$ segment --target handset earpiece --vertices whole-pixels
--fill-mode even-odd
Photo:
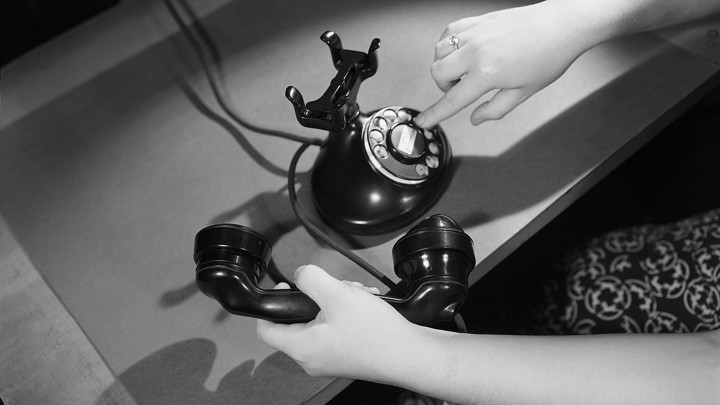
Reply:
[[[381,296],[410,321],[417,324],[428,325],[441,321],[451,321],[466,299],[468,292],[468,275],[476,267],[472,240],[455,221],[445,215],[436,214],[422,220],[395,243],[392,250],[395,274],[402,279],[407,287],[407,294],[403,297]]]
[[[294,323],[307,322],[315,318],[320,309],[315,302],[299,290],[269,290],[258,287],[257,282],[269,262],[272,248],[268,240],[260,234],[247,227],[231,224],[220,224],[206,227],[197,234],[195,241],[196,282],[199,289],[206,295],[216,300],[230,313],[284,323]],[[450,321],[465,301],[468,291],[467,278],[475,263],[471,239],[454,220],[444,215],[434,215],[423,220],[397,241],[393,248],[394,270],[407,286],[407,293],[403,296],[379,296],[414,324],[429,325],[439,321]]]
[[[197,233],[195,240],[194,260],[197,265],[196,272],[196,285],[206,295],[216,300],[229,312],[235,315],[252,317],[286,323],[302,323],[312,321],[320,310],[317,304],[306,295],[298,290],[269,290],[258,287],[258,281],[268,265],[272,251],[272,245],[264,236],[248,227],[232,224],[220,224],[207,227]]]

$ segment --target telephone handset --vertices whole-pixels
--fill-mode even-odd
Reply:
[[[234,224],[217,224],[205,228],[196,234],[194,252],[197,286],[204,294],[216,300],[230,313],[284,323],[302,323],[312,321],[320,309],[313,300],[299,290],[271,290],[259,288],[257,284],[271,257],[272,247],[268,240],[259,233],[247,227]],[[439,321],[451,321],[466,299],[468,292],[468,275],[476,264],[471,239],[454,220],[444,215],[433,215],[421,221],[396,242],[392,250],[395,274],[402,280],[404,294],[379,296],[412,322],[423,325],[430,325]]]
[[[427,131],[413,122],[419,111],[407,107],[393,106],[382,108],[369,114],[361,112],[355,100],[362,81],[374,75],[378,67],[377,51],[381,40],[374,38],[367,53],[343,49],[339,35],[327,30],[320,39],[328,45],[337,73],[324,94],[318,99],[306,104],[299,90],[292,86],[287,87],[286,96],[293,105],[298,122],[303,126],[330,131],[329,135],[316,160],[311,179],[314,204],[322,218],[337,229],[352,234],[377,234],[390,232],[411,224],[425,213],[441,196],[449,182],[451,171],[451,150],[445,134],[439,126]]]

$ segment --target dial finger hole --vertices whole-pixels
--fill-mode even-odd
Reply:
[[[397,120],[398,118],[398,113],[391,109],[388,109],[383,112],[383,115],[388,121],[393,122]]]
[[[370,139],[375,143],[381,143],[383,142],[385,138],[384,133],[378,130],[373,130],[371,131],[370,132]]]
[[[398,113],[399,120],[405,122],[403,121],[408,121],[412,119],[412,114],[407,111],[408,110],[401,109]]]
[[[388,152],[386,147],[382,145],[377,145],[373,148],[373,152],[376,157],[380,159],[386,159],[388,156]]]
[[[384,118],[380,117],[376,117],[374,120],[373,124],[378,128],[384,131],[387,130],[388,126],[388,124],[387,122]]]
[[[416,173],[421,176],[425,177],[428,176],[429,172],[429,167],[424,164],[417,164],[415,167]]]

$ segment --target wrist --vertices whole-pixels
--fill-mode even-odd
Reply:
[[[435,330],[408,322],[397,329],[392,330],[385,334],[383,339],[375,340],[373,356],[368,358],[369,362],[365,365],[364,369],[357,374],[349,377],[358,378],[379,383],[409,388],[418,381],[422,381],[421,374],[431,367],[426,360],[427,353],[432,352],[436,344],[433,337]]]
[[[547,15],[552,16],[554,25],[559,35],[563,36],[565,40],[571,41],[580,53],[584,52],[607,41],[630,33],[624,11],[605,2],[576,0],[547,0],[536,5],[545,8]]]
[[[436,395],[442,386],[447,385],[448,379],[451,379],[448,360],[453,354],[448,348],[448,341],[455,333],[412,324],[405,335],[394,335],[390,344],[384,345],[383,354],[379,364],[384,365],[376,368],[366,379],[376,382],[405,388],[430,395]]]
[[[567,16],[567,23],[575,26],[580,31],[596,40],[596,45],[611,39],[692,21],[720,13],[720,2],[700,0],[687,1],[639,0],[632,1],[622,0],[545,0],[542,4],[555,8]]]

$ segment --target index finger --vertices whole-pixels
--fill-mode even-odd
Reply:
[[[477,100],[483,95],[493,89],[488,86],[480,84],[470,73],[461,80],[446,92],[438,101],[418,115],[415,120],[416,124],[426,129],[433,127],[442,121],[454,115]]]

